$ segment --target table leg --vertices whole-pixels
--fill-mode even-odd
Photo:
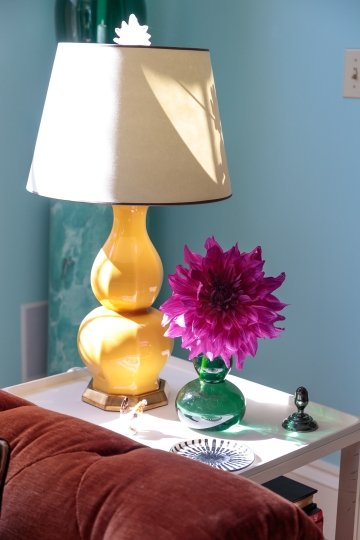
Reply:
[[[360,458],[360,443],[357,443],[341,450],[341,455],[338,497],[336,528],[336,540],[360,540],[359,509],[360,468],[359,464]]]

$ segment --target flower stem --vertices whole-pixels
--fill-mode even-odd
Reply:
[[[203,353],[201,356],[201,369],[206,369],[207,367],[208,359]]]

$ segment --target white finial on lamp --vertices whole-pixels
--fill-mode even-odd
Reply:
[[[129,22],[122,21],[121,28],[115,28],[115,31],[118,37],[112,40],[119,45],[138,45],[149,46],[151,45],[150,40],[151,35],[147,31],[149,26],[145,25],[140,25],[137,18],[134,14],[131,14],[129,18]]]

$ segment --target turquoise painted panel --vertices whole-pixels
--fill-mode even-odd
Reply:
[[[53,201],[51,205],[50,216],[50,232],[49,321],[48,369],[50,374],[59,373],[75,366],[83,366],[77,350],[77,333],[80,322],[90,310],[99,305],[92,292],[90,285],[90,273],[93,261],[104,243],[110,231],[112,223],[112,210],[110,206],[72,203],[71,202]]]

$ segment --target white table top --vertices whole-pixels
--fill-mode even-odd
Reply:
[[[217,433],[215,437],[235,439],[250,447],[255,452],[255,462],[240,473],[261,483],[274,477],[288,472],[360,440],[360,418],[311,402],[305,411],[317,421],[319,428],[316,432],[303,433],[289,432],[282,428],[282,421],[295,411],[294,396],[229,374],[228,380],[239,386],[246,398],[246,412],[241,425],[232,433]],[[192,430],[179,422],[175,409],[174,403],[177,391],[187,382],[197,377],[191,362],[171,357],[161,375],[167,382],[168,405],[147,411],[140,416],[137,422],[137,434],[130,434],[119,413],[104,411],[83,402],[81,396],[91,378],[86,368],[10,387],[3,389],[48,409],[80,418],[128,436],[149,446],[167,451],[175,444],[181,441],[214,436],[206,433]]]

